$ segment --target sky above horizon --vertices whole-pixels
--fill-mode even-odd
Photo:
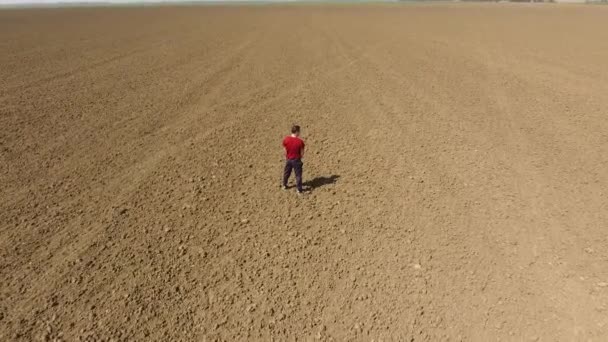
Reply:
[[[147,2],[169,2],[202,1],[200,2],[209,1],[219,1],[217,0],[0,0],[0,5],[16,5],[39,4],[45,4],[68,3],[98,3],[102,2],[113,3],[122,3],[126,4],[130,3]],[[218,0],[221,1],[245,1],[243,0]]]

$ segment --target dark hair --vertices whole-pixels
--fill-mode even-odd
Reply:
[[[300,126],[298,125],[293,125],[291,129],[291,133],[294,134],[298,132],[300,132]]]

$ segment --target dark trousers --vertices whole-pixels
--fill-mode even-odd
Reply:
[[[287,186],[288,181],[291,175],[292,170],[295,170],[296,184],[298,191],[302,191],[302,184],[303,162],[299,159],[290,159],[286,161],[284,170],[283,183],[284,186]]]

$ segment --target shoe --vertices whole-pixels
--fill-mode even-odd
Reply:
[[[287,186],[283,185],[281,187],[282,190],[287,190],[288,189]]]
[[[304,195],[304,192],[299,190],[297,190],[297,194],[300,195]]]

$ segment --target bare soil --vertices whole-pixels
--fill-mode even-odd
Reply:
[[[507,341],[608,341],[608,6],[439,5],[349,5],[229,6],[0,10],[0,341],[132,341],[292,340]],[[301,124],[308,149],[304,162],[307,196],[279,189],[283,154],[280,143],[292,123]]]

